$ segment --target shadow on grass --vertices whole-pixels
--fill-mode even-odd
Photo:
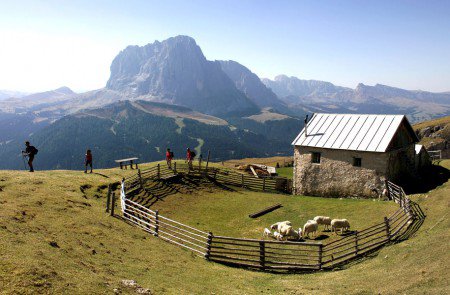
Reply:
[[[190,175],[178,175],[174,177],[164,180],[148,181],[144,183],[144,189],[133,192],[133,194],[129,196],[130,200],[134,201],[148,208],[161,201],[163,201],[167,198],[178,193],[188,194],[192,194],[200,190],[205,188],[222,190],[235,192],[234,189],[219,183],[211,179],[207,179],[203,177]]]

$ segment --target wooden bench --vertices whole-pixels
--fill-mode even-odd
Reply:
[[[123,169],[124,166],[126,170],[127,168],[128,164],[132,170],[133,169],[133,165],[134,163],[136,167],[134,168],[138,169],[138,164],[132,162],[138,160],[137,156],[132,158],[129,158],[125,159],[115,160],[116,163],[119,163],[120,167],[120,169]]]

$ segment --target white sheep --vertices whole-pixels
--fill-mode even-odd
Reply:
[[[299,239],[302,238],[302,234],[303,232],[301,226],[298,230],[298,233]]]
[[[267,228],[265,228],[263,232],[263,237],[268,237],[272,236],[272,232]]]
[[[309,239],[309,234],[312,233],[314,237],[315,236],[318,228],[318,224],[316,221],[312,220],[308,220],[306,224],[304,225],[303,230],[303,237],[306,235]]]
[[[331,230],[334,231],[337,235],[337,229],[341,229],[341,233],[342,235],[344,230],[346,231],[350,229],[350,225],[348,220],[346,219],[333,219],[331,222]]]
[[[281,231],[280,230],[280,228],[285,225],[292,226],[292,223],[289,221],[281,221],[283,222],[278,222],[274,224],[273,224],[269,227],[273,230]]]
[[[288,238],[286,237],[291,237],[297,240],[301,239],[300,238],[297,231],[294,230],[292,226],[288,225],[283,225],[280,229],[280,234],[284,236],[282,237]]]
[[[273,237],[278,240],[281,241],[284,239],[283,235],[276,231],[273,233]]]
[[[324,225],[324,228],[326,231],[331,224],[331,218],[326,216],[316,216],[315,218],[314,216],[314,221],[315,221],[320,225]]]

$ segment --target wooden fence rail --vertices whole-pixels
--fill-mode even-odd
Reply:
[[[282,178],[256,178],[231,171],[211,167],[203,169],[196,167],[192,170],[187,165],[178,163],[171,169],[164,165],[160,165],[147,169],[139,170],[137,175],[122,180],[121,201],[123,218],[145,231],[159,238],[187,249],[208,260],[226,264],[263,270],[292,271],[312,271],[324,269],[331,269],[338,265],[344,264],[379,248],[401,237],[415,221],[424,219],[425,215],[418,205],[408,198],[401,187],[389,182],[385,182],[390,198],[399,204],[399,209],[390,216],[386,217],[378,223],[362,230],[349,233],[339,239],[326,244],[320,243],[248,239],[220,236],[215,236],[210,232],[197,229],[161,215],[156,211],[150,209],[129,198],[136,190],[145,188],[146,182],[157,180],[183,173],[210,178],[220,183],[239,186],[255,190],[284,192],[288,191],[287,182]]]

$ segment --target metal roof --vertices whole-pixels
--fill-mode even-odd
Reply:
[[[318,147],[322,148],[348,150],[378,152],[385,152],[399,127],[404,119],[410,127],[409,123],[404,115],[379,115],[357,114],[330,114],[316,113],[307,124],[307,136],[305,136],[305,127],[295,139],[292,144],[298,146]]]

